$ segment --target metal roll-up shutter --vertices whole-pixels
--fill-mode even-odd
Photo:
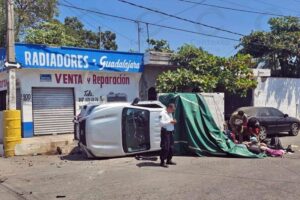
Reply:
[[[32,93],[33,115],[34,131],[34,135],[58,134],[67,133],[74,133],[74,126],[73,122],[74,114],[74,94],[72,88],[33,88]]]

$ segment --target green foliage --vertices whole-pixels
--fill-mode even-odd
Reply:
[[[160,40],[151,39],[147,40],[147,42],[151,47],[145,51],[154,51],[161,52],[170,53],[174,52],[170,49],[168,42],[165,40]]]
[[[251,61],[252,57],[249,55],[245,55],[239,54],[235,56],[224,60],[224,57],[221,61],[222,65],[222,69],[220,74],[219,77],[219,86],[223,87],[227,91],[231,92],[232,93],[240,93],[243,95],[245,95],[248,89],[252,88],[256,88],[257,84],[258,83],[254,80],[253,73],[250,67],[254,65],[255,64]]]
[[[172,57],[173,63],[178,66],[177,70],[164,72],[157,78],[157,88],[159,92],[190,92],[194,91],[197,92],[201,91],[208,92],[212,92],[217,90],[220,92],[228,91],[234,93],[246,94],[246,91],[250,88],[256,88],[256,82],[253,78],[253,73],[249,67],[253,65],[251,62],[251,56],[247,55],[238,55],[227,59],[218,57],[192,45],[188,45],[186,44],[179,48],[178,52]]]
[[[106,31],[103,33],[101,33],[102,47],[103,45],[104,49],[109,50],[117,50],[118,47],[116,43],[116,34],[110,31]]]
[[[300,50],[299,52],[300,44],[300,19],[296,17],[282,17],[278,18],[270,18],[269,23],[271,32],[256,31],[247,36],[243,37],[239,45],[240,49],[240,53],[252,55],[255,58],[257,58],[266,63],[265,68],[271,68],[272,76],[287,77],[300,77]]]
[[[191,92],[195,91],[197,92],[202,91],[211,92],[216,87],[217,81],[217,77],[216,77],[209,75],[203,75],[197,74],[192,71],[185,68],[179,68],[175,71],[167,71],[158,76],[157,81],[157,90],[160,92]]]
[[[14,0],[15,5],[16,27],[16,35],[22,34],[26,28],[34,26],[40,23],[38,22],[51,20],[54,16],[58,14],[57,4],[57,0],[25,0],[27,1],[21,0]]]
[[[65,26],[58,21],[54,20],[50,22],[44,22],[39,25],[35,28],[29,29],[27,34],[25,40],[26,43],[39,44],[43,44],[53,46],[77,46],[78,44],[78,39],[66,33]]]
[[[64,24],[63,24],[56,20],[53,20],[49,22],[45,22],[41,23],[37,26],[35,28],[29,29],[25,38],[25,42],[29,43],[38,44],[43,44],[55,46],[69,46],[85,48],[94,48],[99,49],[99,42],[100,34],[89,30],[84,29],[84,25],[75,17],[66,17],[65,20]],[[117,50],[116,37],[115,33],[108,31],[104,31],[106,32],[101,33],[101,45],[104,49],[109,50]]]
[[[42,0],[14,0],[15,22],[15,35],[16,41],[21,41],[27,29],[35,26],[44,21],[52,20],[51,19],[58,14],[57,0],[46,0],[48,1]],[[0,22],[0,45],[1,47],[5,45],[6,25],[5,0],[0,0],[0,11],[1,15]]]

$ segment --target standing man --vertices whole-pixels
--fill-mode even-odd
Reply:
[[[175,104],[173,103],[169,103],[165,111],[164,109],[160,114],[161,137],[161,149],[160,158],[161,162],[160,165],[167,168],[169,164],[170,165],[176,165],[176,163],[172,162],[173,151],[174,141],[173,135],[174,133],[174,124],[176,124],[176,119],[175,121],[172,114],[174,113],[175,109]]]
[[[233,114],[230,119],[229,124],[230,122],[231,129],[235,135],[236,134],[238,136],[238,140],[240,144],[243,142],[243,137],[244,127],[248,126],[247,125],[247,118],[244,112],[245,111],[239,110],[238,112]]]

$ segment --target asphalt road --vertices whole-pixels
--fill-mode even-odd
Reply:
[[[300,196],[300,136],[296,137],[280,137],[284,144],[293,144],[296,151],[293,155],[287,155],[282,158],[248,159],[211,157],[174,157],[178,165],[167,168],[161,168],[158,161],[144,160],[137,160],[133,157],[109,159],[87,160],[80,154],[61,156],[39,156],[6,158],[0,158],[0,200],[27,199],[41,199],[45,200],[52,199],[67,199],[71,200],[80,199],[158,199],[210,199],[215,200],[250,199],[269,200],[273,199],[298,200]]]

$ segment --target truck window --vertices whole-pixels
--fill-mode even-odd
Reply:
[[[131,108],[124,108],[122,114],[122,132],[123,146],[124,152],[128,153],[135,152],[144,151],[150,149],[150,133],[149,118],[150,114],[149,111],[141,109]]]

